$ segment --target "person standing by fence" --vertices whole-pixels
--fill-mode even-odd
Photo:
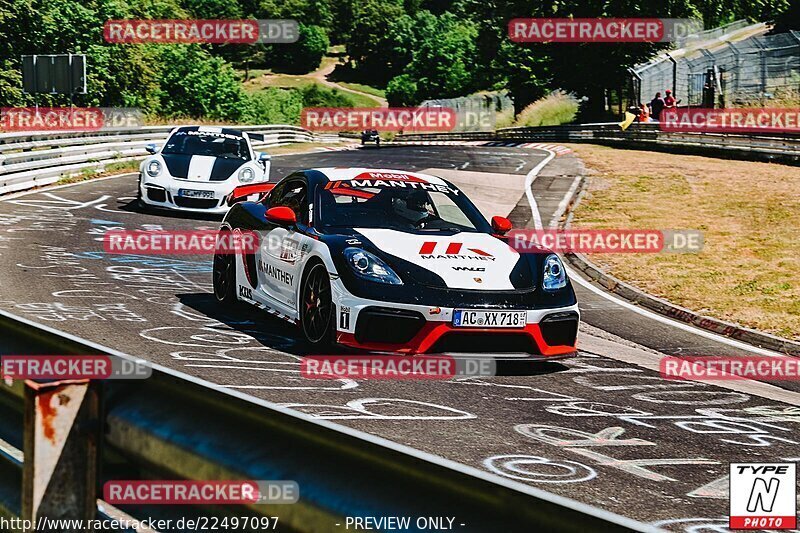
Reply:
[[[650,106],[651,115],[655,121],[660,121],[660,115],[665,106],[665,100],[661,97],[661,93],[657,92],[654,97],[649,104]]]

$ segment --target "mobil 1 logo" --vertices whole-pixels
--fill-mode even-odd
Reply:
[[[796,488],[797,490],[796,463],[731,463],[730,468],[730,502],[729,529],[777,530],[795,529],[797,524]]]

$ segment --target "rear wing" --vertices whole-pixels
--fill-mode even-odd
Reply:
[[[257,184],[244,185],[236,187],[225,199],[226,203],[229,207],[239,202],[248,200],[252,196],[251,201],[256,201],[271,191],[275,187],[276,183],[255,183]]]

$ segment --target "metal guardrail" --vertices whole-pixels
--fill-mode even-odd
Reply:
[[[541,490],[326,421],[319,420],[157,365],[149,379],[125,382],[102,381],[98,454],[104,479],[117,478],[122,463],[127,480],[133,471],[142,478],[211,480],[216,479],[266,480],[287,478],[298,482],[300,495],[296,504],[193,508],[190,512],[204,516],[278,516],[281,531],[341,531],[346,516],[454,516],[461,531],[608,531],[655,530],[645,524]],[[34,465],[20,460],[23,441],[27,451],[33,430],[30,414],[23,425],[22,412],[31,410],[23,400],[23,387],[17,381],[12,388],[0,383],[0,467],[0,515],[18,516],[26,494],[20,495],[21,480]],[[0,354],[105,354],[128,359],[132,357],[0,311]],[[158,516],[179,518],[186,506],[159,506]],[[148,512],[147,506],[139,506],[131,514]]]
[[[0,134],[0,194],[24,190],[54,183],[63,178],[89,171],[101,171],[109,164],[134,160],[147,155],[143,147],[149,143],[163,143],[168,132],[176,126],[152,126],[125,130],[106,130],[90,132],[49,132],[29,133],[14,132]],[[242,131],[264,133],[264,141],[253,142],[256,149],[293,142],[313,142],[319,140],[331,141],[339,138],[330,136],[318,136],[300,127],[287,125],[238,126]]]
[[[582,142],[667,151],[677,151],[735,158],[763,160],[800,165],[800,134],[762,134],[670,132],[660,130],[658,124],[633,124],[623,132],[618,123],[599,123],[594,124],[536,127],[504,128],[492,133],[461,133],[409,134],[396,137],[394,142],[411,142],[444,140],[526,142],[542,141],[557,142]]]

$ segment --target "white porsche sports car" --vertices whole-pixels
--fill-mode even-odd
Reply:
[[[153,144],[147,146],[147,151],[152,154],[140,164],[138,195],[142,207],[174,209],[198,213],[225,214],[229,208],[224,199],[238,186],[264,182],[269,179],[270,159],[269,154],[253,151],[252,140],[261,140],[263,136],[228,128],[200,126],[186,126],[172,130],[165,144],[160,150]]]
[[[504,217],[493,217],[490,224],[463,192],[448,181],[430,175],[394,170],[354,168],[324,168],[295,172],[274,185],[239,187],[230,198],[233,205],[221,224],[221,232],[257,232],[259,249],[214,254],[213,282],[216,298],[222,303],[245,301],[299,326],[306,340],[317,350],[332,343],[369,351],[414,354],[427,353],[490,354],[498,358],[551,359],[575,354],[579,315],[575,294],[559,257],[543,247],[521,254],[504,239],[512,224]],[[260,201],[235,203],[237,198],[249,197],[260,188]]]

